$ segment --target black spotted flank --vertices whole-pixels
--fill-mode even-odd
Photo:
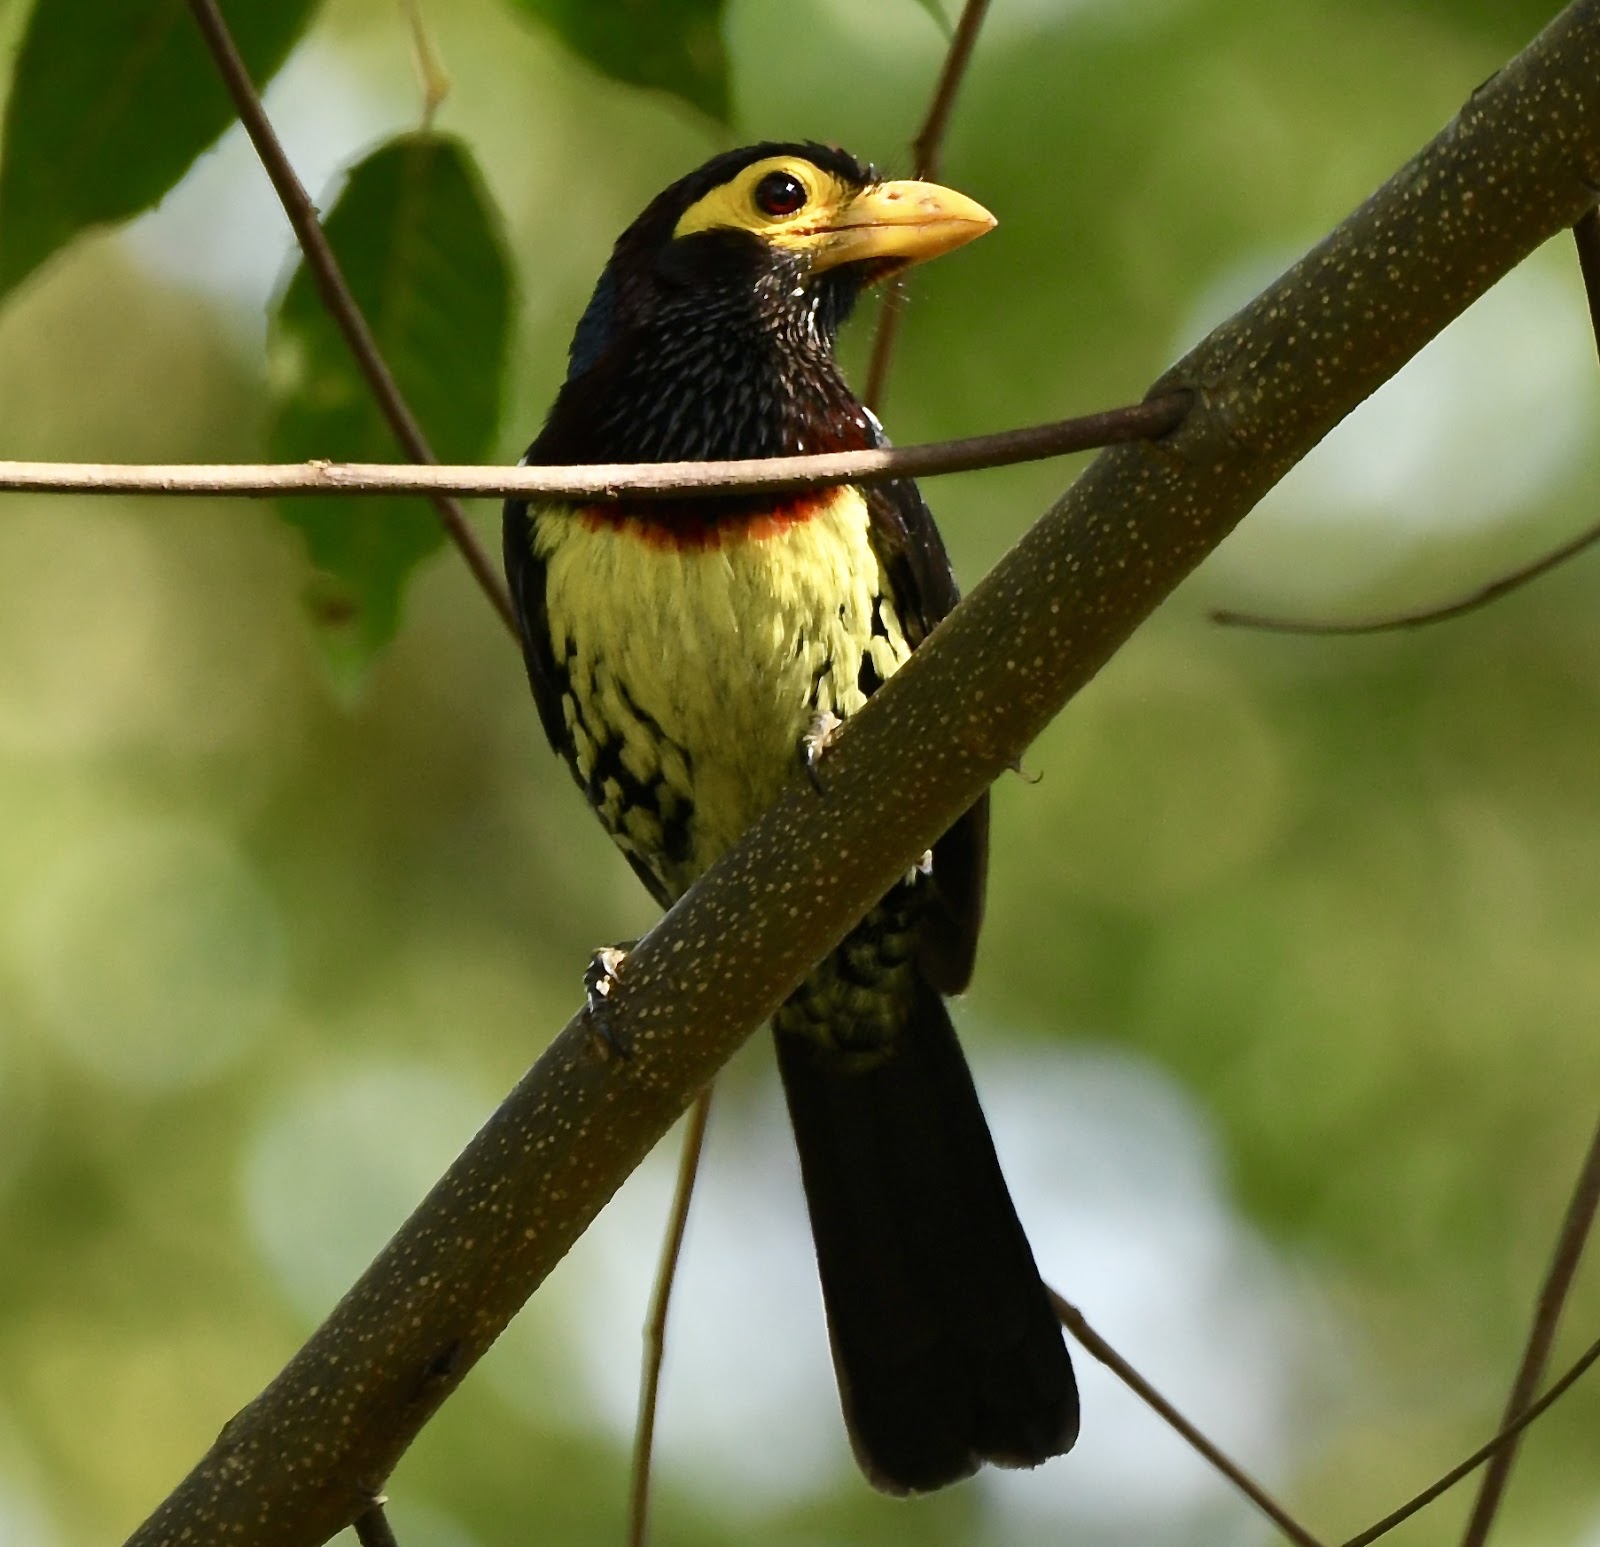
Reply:
[[[591,805],[604,814],[606,802],[605,786],[613,782],[620,792],[619,809],[615,819],[620,827],[620,812],[640,804],[645,796],[643,788],[626,769],[621,761],[622,743],[619,737],[595,738],[593,759],[585,785],[585,793]]]

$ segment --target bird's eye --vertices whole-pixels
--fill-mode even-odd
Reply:
[[[783,171],[771,171],[761,178],[754,191],[754,202],[761,212],[772,217],[786,217],[796,213],[806,205],[808,194],[805,185],[791,173]]]

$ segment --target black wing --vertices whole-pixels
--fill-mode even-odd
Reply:
[[[907,480],[871,486],[865,490],[874,547],[887,574],[901,626],[911,647],[915,649],[959,600],[959,591],[940,534],[916,484]],[[983,913],[989,830],[989,806],[987,792],[934,844],[933,876],[938,899],[925,928],[920,960],[929,981],[944,994],[959,993],[970,982]]]
[[[571,749],[563,709],[563,698],[568,688],[565,666],[554,660],[547,617],[545,564],[534,552],[532,519],[525,501],[506,500],[503,510],[504,562],[517,626],[532,692],[545,733],[553,750],[570,762]]]

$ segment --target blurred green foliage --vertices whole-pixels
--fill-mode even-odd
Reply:
[[[511,0],[515,6],[548,26],[564,43],[597,68],[623,82],[670,91],[716,119],[725,121],[729,108],[728,65],[721,27],[727,0]]]
[[[86,228],[131,216],[152,206],[234,118],[231,102],[216,74],[185,0],[127,0],[111,6],[100,0],[36,0],[15,66],[4,129],[5,154],[0,184],[0,297]],[[229,7],[236,47],[254,79],[264,87],[281,65],[315,9],[314,0],[257,0]]]
[[[464,464],[488,457],[499,421],[511,309],[510,271],[498,219],[466,147],[450,137],[424,131],[393,139],[355,166],[324,222],[329,244],[394,381],[440,462]],[[282,516],[301,531],[318,572],[308,609],[336,681],[348,692],[358,691],[376,651],[391,640],[398,625],[402,592],[416,566],[445,541],[433,506],[406,499],[363,501],[357,509],[335,497],[285,500]],[[302,260],[274,312],[267,360],[278,403],[268,445],[273,460],[403,461],[407,458],[321,296],[318,283]]]
[[[1208,1128],[1238,1228],[1263,1233],[1280,1277],[1299,1285],[1304,1363],[1273,1480],[1330,1540],[1429,1480],[1492,1429],[1600,1086],[1600,622],[1592,558],[1447,629],[1353,642],[1219,634],[1203,616],[1217,602],[1345,614],[1446,596],[1593,520],[1600,397],[1572,255],[1552,248],[1461,322],[1453,345],[1256,514],[1048,732],[997,796],[990,926],[967,1016],[979,1071],[1008,1056],[1068,1076],[1087,1056],[1160,1075]],[[422,566],[359,699],[335,701],[300,607],[311,574],[301,542],[267,509],[245,503],[8,498],[0,536],[0,1541],[74,1547],[126,1533],[286,1356],[444,1158],[572,1010],[588,950],[642,928],[650,909],[541,741],[514,648],[451,554]],[[996,0],[950,139],[944,174],[1001,215],[992,238],[916,277],[887,422],[902,443],[1089,410],[1133,397],[1217,309],[1313,240],[1404,160],[1555,6]],[[443,455],[518,456],[562,375],[567,337],[615,235],[652,194],[734,136],[831,138],[900,171],[942,56],[943,36],[914,0],[700,3],[699,65],[645,65],[604,11],[459,0],[421,10],[455,85],[438,118],[470,258],[420,247],[401,275],[429,296],[408,384]],[[144,207],[162,188],[129,180],[129,203],[88,202],[129,158],[172,179],[204,142],[185,92],[150,92],[133,125],[104,85],[129,63],[106,8],[80,4],[88,85],[15,54],[0,198],[12,295],[0,317],[0,456],[162,461],[267,459],[282,406],[263,313],[288,294],[272,334],[337,372],[281,221],[237,132],[132,233],[89,235],[35,267],[81,225]],[[626,1449],[571,1362],[591,1280],[565,1268],[420,1443],[394,1482],[405,1544],[617,1541]],[[329,0],[281,74],[268,103],[314,182],[420,121],[406,22],[388,0]],[[661,1541],[824,1540],[1038,1540],[1006,1505],[1032,1478],[901,1507],[874,1498],[843,1461],[797,1502],[747,1500],[735,1448],[715,1489],[663,1474]],[[1543,1422],[1518,1471],[1503,1530],[1533,1544],[1594,1541],[1600,1400],[1591,1384]],[[1070,475],[1046,465],[943,480],[928,490],[963,576],[979,576]],[[1259,1540],[1220,1484],[1166,1536],[1098,1520],[1096,1538]],[[1091,1316],[1113,1312],[1087,1239],[1044,1247]],[[79,213],[11,224],[21,179],[85,183]],[[80,165],[19,128],[41,99],[82,145],[102,148]],[[431,516],[341,505],[349,530],[432,535]],[[380,193],[345,236],[383,260],[392,204]],[[758,1049],[731,1074],[729,1111],[756,1101],[769,1075]],[[502,327],[495,220],[515,258],[521,309]],[[1463,1506],[1448,1501],[1406,1531],[1418,1543],[1449,1540]],[[1215,1384],[1184,1399],[1203,1424],[1249,1396]],[[1114,1197],[1091,1166],[1059,1174],[1063,1198]],[[1159,1341],[1124,1350],[1159,1382],[1182,1373]],[[1592,1272],[1571,1311],[1570,1345],[1600,1321]],[[738,1222],[751,1237],[798,1205],[779,1193]],[[697,1376],[669,1363],[667,1421]],[[1091,1488],[1077,1457],[1059,1466],[1065,1497]],[[642,1311],[653,1240],[630,1267]],[[635,1355],[627,1324],[613,1349],[625,1383]],[[782,1450],[793,1436],[751,1431],[749,1450]]]

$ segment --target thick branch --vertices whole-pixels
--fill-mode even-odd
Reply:
[[[1501,275],[1582,212],[1600,181],[1600,0],[1577,0],[1531,47],[1485,85],[1428,148],[1278,282],[1165,375],[1160,390],[1194,390],[1198,403],[1172,437],[1106,451],[845,729],[828,753],[826,797],[802,778],[632,952],[613,1005],[613,1028],[633,1041],[630,1059],[606,1059],[578,1019],[567,1026],[319,1331],[132,1538],[137,1547],[234,1538],[247,1529],[257,1547],[321,1542],[359,1514],[427,1419],[715,1070],[906,868],[954,821],[1287,469]]]

